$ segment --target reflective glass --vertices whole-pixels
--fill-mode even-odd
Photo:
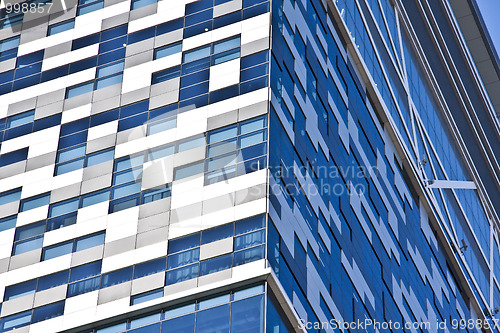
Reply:
[[[218,306],[219,307],[212,308],[198,312],[196,316],[196,333],[209,333],[216,332],[220,333],[229,332],[229,326],[230,308],[229,304]]]
[[[164,321],[162,324],[162,333],[194,333],[195,317],[195,313],[187,315]]]
[[[232,265],[232,254],[227,254],[200,262],[200,276],[214,273],[223,270],[230,268]]]
[[[40,207],[46,205],[48,205],[50,200],[50,193],[46,193],[41,195],[22,200],[21,199],[21,203],[20,210],[21,212]]]
[[[29,281],[5,287],[4,301],[12,300],[13,299],[27,295],[32,294],[35,292],[37,280],[35,279]]]
[[[154,55],[154,59],[157,59],[171,55],[182,51],[182,42],[178,42],[161,47],[155,50]]]
[[[234,302],[231,305],[231,332],[237,333],[242,332],[247,332],[264,333],[264,295],[260,295]]]
[[[42,260],[47,260],[64,255],[71,253],[73,249],[73,241],[63,243],[59,244],[57,244],[43,249]]]
[[[87,167],[102,163],[113,159],[114,155],[114,148],[113,148],[101,151],[90,154],[86,157],[86,162],[85,166]]]
[[[36,111],[33,110],[26,112],[16,115],[7,118],[6,129],[7,129],[19,126],[30,123],[34,121],[34,116],[35,112]]]
[[[74,20],[70,20],[63,22],[49,26],[48,35],[49,36],[66,31],[74,28]]]
[[[80,238],[76,240],[75,248],[75,252],[83,250],[104,244],[105,234],[104,232],[100,232],[95,234],[83,237]]]
[[[81,201],[80,207],[82,208],[99,203],[104,201],[109,200],[109,189],[99,191],[95,192],[82,196]]]

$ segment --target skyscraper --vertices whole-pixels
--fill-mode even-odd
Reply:
[[[302,332],[425,332],[500,331],[496,316],[500,306],[499,216],[500,211],[499,70],[497,57],[474,0],[122,0],[37,1],[24,3],[3,3],[0,36],[0,238],[0,331],[24,332]]]

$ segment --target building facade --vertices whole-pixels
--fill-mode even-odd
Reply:
[[[54,2],[3,3],[0,42],[0,331],[22,332],[408,332],[500,332],[496,316],[500,307],[499,215],[500,211],[500,137],[498,114],[500,72],[496,55],[474,0],[81,0],[77,3]]]

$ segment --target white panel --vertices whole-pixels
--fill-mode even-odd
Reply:
[[[58,229],[47,232],[44,234],[43,245],[44,247],[59,243],[71,239],[75,238],[76,226],[77,225],[71,225],[63,228]]]
[[[91,114],[91,109],[92,105],[93,104],[89,103],[88,104],[80,106],[79,107],[63,111],[62,113],[62,117],[61,122],[63,124],[67,123],[90,116]]]
[[[147,62],[134,67],[126,68],[123,72],[122,93],[125,93],[149,86],[151,83],[151,76],[153,69],[152,62]]]
[[[42,65],[42,71],[49,70],[60,66],[74,62],[94,56],[98,54],[99,44],[97,43],[77,50],[61,54],[48,58],[44,59]]]
[[[70,313],[97,306],[98,295],[99,291],[97,290],[90,292],[72,297],[66,299],[64,313],[65,315]]]
[[[4,154],[24,148],[29,146],[31,139],[31,135],[32,133],[25,135],[2,142],[1,146],[0,147],[0,154]]]
[[[108,212],[109,202],[110,201],[107,201],[96,204],[87,207],[81,208],[78,210],[77,219],[77,224],[82,223],[82,224],[89,220],[94,220],[99,217],[105,216],[105,218]]]
[[[1,179],[0,180],[0,187],[2,192],[10,190],[22,186],[23,182],[24,174],[20,173],[22,174],[15,175],[7,178]]]
[[[209,91],[213,91],[233,85],[239,83],[240,73],[240,58],[239,58],[210,67],[210,72]]]
[[[52,184],[52,189],[56,189],[64,187],[73,184],[77,183],[82,181],[83,177],[83,169],[79,169],[53,177]]]
[[[29,224],[38,221],[42,220],[47,218],[48,210],[49,205],[45,205],[40,207],[26,211],[18,213],[17,218],[17,223],[16,225],[17,227]]]
[[[71,262],[72,254],[68,254],[63,256],[61,256],[50,260],[39,262],[41,263],[37,264],[39,267],[38,276],[44,276],[70,268],[71,264]]]
[[[114,120],[114,121],[109,122],[96,126],[89,128],[87,137],[87,141],[89,141],[102,137],[112,134],[116,134],[117,133],[118,125],[118,120]]]
[[[179,65],[182,63],[182,52],[179,52],[174,54],[154,60],[151,64],[152,64],[152,73]],[[137,67],[138,66],[134,66],[133,68]]]

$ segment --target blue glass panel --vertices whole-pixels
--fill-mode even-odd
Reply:
[[[133,0],[131,6],[131,8],[132,10],[147,6],[151,4],[153,4],[157,2],[157,0]]]
[[[22,200],[21,199],[21,203],[20,210],[21,212],[40,207],[46,205],[48,205],[50,200],[50,193],[47,193],[40,195]]]
[[[198,277],[198,263],[191,265],[172,270],[167,272],[166,277],[166,285],[169,285],[194,278]]]
[[[99,275],[101,271],[101,266],[102,262],[100,260],[94,262],[79,266],[75,267],[71,269],[71,273],[70,282],[73,282],[84,279],[94,276]]]
[[[264,285],[262,284],[258,284],[258,285],[251,287],[243,289],[238,290],[233,292],[233,300],[237,300],[249,297],[257,294],[262,293],[265,291]]]
[[[196,247],[200,247],[200,235],[201,234],[197,233],[192,235],[182,237],[177,239],[169,240],[168,247],[168,254],[170,254],[182,251]]]
[[[75,244],[75,248],[74,250],[75,252],[84,250],[93,247],[98,246],[104,244],[105,234],[105,232],[102,232],[98,233],[83,237],[77,239]]]
[[[198,1],[191,3],[187,4],[186,7],[185,11],[186,15],[192,14],[209,8],[213,7],[213,0],[200,0],[202,1]]]
[[[91,118],[90,125],[91,127],[100,125],[105,123],[110,122],[119,118],[119,109],[115,109],[115,110],[108,111],[95,115],[94,114]]]
[[[166,145],[166,146],[155,148],[148,151],[147,157],[147,161],[151,161],[157,159],[167,156],[171,155],[174,153],[175,147],[174,145]]]
[[[64,214],[75,211],[78,209],[78,204],[79,200],[78,198],[74,198],[53,204],[50,205],[49,212],[49,217],[52,217]]]
[[[239,129],[239,134],[241,135],[255,131],[263,128],[266,127],[267,123],[267,119],[264,115],[264,117],[258,117],[241,123]]]
[[[80,206],[80,208],[82,208],[95,204],[108,200],[109,200],[109,189],[99,191],[95,192],[82,196]]]
[[[175,317],[176,317],[190,313],[195,311],[196,307],[194,303],[189,303],[189,304],[178,306],[176,306],[172,308],[166,309],[163,314],[163,319],[169,319]]]
[[[240,50],[241,49],[238,48],[230,50],[220,53],[216,54],[212,56],[212,65],[217,65],[224,62],[239,58],[240,54]]]
[[[121,37],[113,39],[109,41],[101,43],[99,46],[99,54],[101,54],[117,49],[121,48],[126,46],[127,38],[127,36],[121,36]]]
[[[152,74],[152,84],[155,84],[169,80],[180,76],[180,66],[176,66],[176,67],[171,68],[158,72]]]
[[[16,48],[19,46],[20,38],[19,36],[9,39],[7,39],[0,41],[0,53],[2,53],[7,50],[11,49]]]
[[[91,92],[93,89],[93,80],[92,82],[88,82],[71,87],[67,88],[66,93],[66,97],[64,98],[68,99],[85,93]]]
[[[206,45],[195,49],[184,52],[183,57],[183,62],[185,63],[197,60],[206,57],[210,56],[210,45]]]
[[[85,130],[80,132],[60,138],[59,141],[59,149],[61,149],[79,144],[85,142],[87,138],[87,130]]]
[[[120,118],[124,118],[129,116],[136,115],[140,113],[148,111],[149,105],[149,100],[146,100],[138,102],[122,107],[120,110]]]
[[[263,215],[258,215],[253,217],[238,221],[235,224],[235,234],[238,235],[245,233],[262,228],[264,228],[265,224],[265,216]]]
[[[218,227],[202,231],[202,244],[205,244],[233,236],[234,230],[234,225],[233,223],[229,223]]]
[[[73,241],[69,241],[64,243],[58,244],[44,248],[42,255],[42,260],[47,260],[64,255],[71,253],[72,253],[73,249]]]
[[[259,156],[265,155],[266,153],[267,146],[265,142],[260,144],[255,145],[242,149],[239,151],[238,160],[239,161],[249,160]]]
[[[209,77],[210,71],[207,69],[188,75],[186,75],[182,77],[181,78],[180,84],[181,88],[187,87],[200,82],[209,80]]]
[[[15,233],[14,240],[16,241],[26,239],[43,233],[45,228],[45,223],[46,222],[42,221],[40,222],[34,223],[20,227],[17,228]]]
[[[234,253],[234,266],[242,265],[243,264],[254,261],[259,260],[264,258],[264,254],[265,248],[263,244],[259,246],[240,251]]]
[[[83,6],[79,6],[77,12],[77,16],[86,14],[103,8],[104,6],[104,1],[102,0],[97,1]]]
[[[100,89],[113,85],[121,83],[123,79],[123,75],[122,73],[118,73],[113,75],[102,78],[100,78],[96,80],[95,89]]]
[[[134,207],[140,204],[140,201],[141,197],[139,192],[135,194],[129,196],[116,199],[110,202],[109,209],[109,213],[113,213],[116,212],[133,207]]]
[[[188,315],[168,320],[167,320],[162,323],[162,333],[194,333],[195,317],[195,313]]]
[[[58,216],[47,220],[46,232],[47,231],[49,231],[61,228],[67,226],[75,224],[77,220],[77,211],[63,215]]]
[[[129,117],[124,119],[120,120],[118,124],[118,131],[122,131],[136,127],[140,126],[146,123],[147,123],[148,114],[147,113],[143,113],[138,115]]]
[[[66,162],[56,165],[55,172],[55,176],[70,172],[80,169],[84,167],[84,157],[82,157],[77,159]]]
[[[59,163],[67,161],[75,158],[80,157],[85,155],[86,148],[86,144],[81,144],[83,145],[74,146],[68,149],[62,150],[58,152],[56,159],[56,163]]]
[[[74,19],[66,21],[60,23],[49,26],[48,33],[49,36],[66,31],[74,28]]]
[[[111,198],[114,199],[136,193],[141,191],[141,186],[140,182],[133,181],[128,183],[117,186],[112,189],[112,194]]]
[[[241,21],[242,15],[241,11],[238,11],[218,17],[213,20],[213,29],[215,29]]]
[[[50,304],[42,307],[36,308],[33,311],[32,323],[34,323],[38,322],[59,316],[63,315],[64,311],[65,301]]]
[[[211,144],[208,148],[208,157],[211,157],[234,151],[237,149],[237,142],[236,138],[232,138],[224,141],[213,144]],[[210,140],[214,139],[211,137],[209,137],[209,141]]]
[[[204,82],[200,83],[187,88],[181,89],[180,88],[179,96],[179,100],[185,100],[199,95],[208,93],[209,89],[209,85],[208,80]]]
[[[199,301],[198,306],[198,310],[201,310],[209,308],[226,303],[230,302],[230,295],[229,293],[217,296],[212,296]]]
[[[26,112],[16,115],[7,118],[6,128],[8,129],[11,128],[19,126],[33,122],[34,120],[35,111],[31,109],[31,111]]]
[[[182,52],[182,42],[178,42],[176,43],[170,44],[159,48],[154,51],[154,59],[158,59],[164,57],[177,53]]]
[[[100,280],[100,276],[97,276],[92,278],[73,283],[69,284],[68,286],[67,297],[77,296],[78,295],[89,292],[99,289]]]
[[[99,34],[94,34],[88,36],[73,40],[72,46],[72,50],[76,50],[90,45],[95,44],[99,42]]]
[[[127,34],[128,26],[129,25],[125,24],[123,25],[106,30],[101,33],[101,42],[116,38]]]
[[[163,288],[155,290],[134,296],[131,296],[131,305],[133,305],[141,303],[158,298],[163,297]]]
[[[264,243],[265,236],[264,229],[245,234],[234,238],[234,251],[250,247]]]
[[[12,86],[13,91],[22,89],[39,83],[41,78],[41,74],[37,74],[32,76],[31,76],[21,79],[14,81],[13,88]]]
[[[241,71],[240,78],[240,82],[248,81],[261,76],[266,75],[269,73],[269,67],[268,63],[263,63],[265,64],[258,65],[254,67]]]
[[[210,57],[206,57],[199,60],[193,61],[182,65],[182,73],[180,74],[184,75],[198,71],[209,68],[210,66]]]
[[[19,188],[20,189],[16,189],[0,193],[0,205],[6,204],[15,201],[20,200],[21,194],[21,189]]]
[[[38,291],[42,291],[68,283],[69,279],[69,270],[65,270],[60,272],[41,277],[38,279],[37,290]]]
[[[189,250],[171,255],[168,256],[167,261],[167,269],[172,269],[199,261],[199,248],[194,248]]]
[[[32,238],[20,241],[14,244],[13,253],[11,254],[16,255],[23,253],[41,248],[43,244],[43,235],[39,236],[37,236]]]
[[[0,320],[0,330],[3,332],[28,325],[29,325],[31,320],[32,312],[30,309],[29,311],[27,311],[10,316],[5,317],[1,319]]]
[[[175,30],[182,29],[184,24],[184,17],[182,17],[177,19],[158,25],[157,28],[156,34],[157,36],[165,33],[171,32]]]
[[[64,124],[61,125],[61,129],[60,134],[61,137],[64,136],[75,133],[85,130],[89,128],[89,119],[88,117],[76,121]]]
[[[160,321],[161,317],[161,312],[156,312],[158,313],[155,313],[144,316],[130,320],[129,329],[131,329],[143,326],[152,323],[159,321]]]
[[[130,34],[128,39],[128,43],[131,44],[150,38],[155,36],[155,27],[150,28],[146,29]]]
[[[240,45],[240,36],[239,36],[229,38],[216,42],[214,42],[212,51],[214,54],[226,51],[231,49],[238,48]]]
[[[17,60],[16,68],[21,68],[25,66],[39,62],[43,60],[44,53],[44,49],[40,51],[35,52],[22,56],[18,57]]]
[[[24,148],[13,152],[1,155],[0,156],[0,167],[1,167],[15,163],[22,161],[27,159],[28,149],[29,148]]]
[[[127,267],[122,269],[102,275],[101,288],[104,288],[118,284],[128,281],[130,281],[132,278],[133,267]]]
[[[35,278],[34,280],[32,280],[21,283],[15,285],[7,286],[5,288],[4,301],[12,300],[13,299],[27,295],[32,294],[35,292],[37,281]]]
[[[85,70],[86,69],[92,68],[96,66],[97,64],[97,56],[93,57],[78,61],[74,63],[70,64],[70,74]],[[85,92],[81,92],[82,94],[91,90],[86,91],[87,87],[86,86],[79,90],[83,91]],[[78,92],[74,92],[75,96],[80,94],[80,91],[76,91]],[[91,85],[93,86],[93,82],[89,82],[84,84]],[[74,88],[78,87],[80,86],[74,86],[76,87]]]
[[[151,135],[165,131],[176,127],[177,119],[175,118],[169,118],[171,119],[167,119],[151,124],[148,125],[148,135]]]
[[[61,113],[60,113],[53,116],[46,117],[35,121],[34,124],[33,131],[37,131],[52,127],[57,125],[60,124],[61,120]]]
[[[260,295],[231,303],[231,332],[237,333],[238,332],[247,332],[264,333],[264,295]]]
[[[171,190],[170,186],[166,185],[164,185],[150,190],[144,191],[143,190],[142,199],[142,204],[146,203],[151,202],[165,198],[170,196],[171,194]]]
[[[259,89],[263,88],[268,86],[268,76],[264,76],[253,80],[242,83],[240,89],[240,93],[243,94]]]
[[[192,137],[182,140],[177,143],[177,152],[180,152],[195,148],[200,146],[205,145],[205,136],[203,135],[200,135]]]
[[[244,57],[241,58],[241,68],[242,70],[262,63],[267,62],[269,58],[269,54],[268,51],[263,51],[258,53],[257,53]]]
[[[144,155],[141,153],[138,154],[124,157],[119,159],[115,161],[114,169],[115,173],[116,171],[120,171],[139,166],[141,166],[144,160]]]
[[[270,8],[270,5],[268,1],[267,3],[263,3],[243,10],[243,20],[263,14],[269,12]]]
[[[210,259],[200,262],[200,276],[209,274],[213,273],[230,268],[232,265],[232,254],[229,254],[225,255]]]
[[[190,164],[174,169],[174,180],[178,180],[193,176],[204,172],[204,161],[200,161],[202,162],[198,162]]]
[[[119,72],[123,71],[124,67],[124,60],[105,65],[98,68],[97,67],[96,77],[98,78],[113,74]]]
[[[99,164],[113,159],[114,155],[114,148],[110,148],[112,149],[109,149],[97,152],[87,155],[85,165],[87,167]]]
[[[199,23],[204,22],[213,18],[213,10],[211,7],[210,9],[204,10],[192,15],[189,15],[185,17],[185,27],[188,27]]]
[[[166,258],[158,258],[160,259],[153,260],[139,264],[135,265],[134,270],[134,274],[133,278],[136,279],[153,274],[160,272],[165,270],[166,266]]]
[[[236,164],[237,158],[237,154],[238,153],[235,152],[223,155],[222,155],[212,158],[210,158],[207,162],[207,166],[206,171],[211,171]]]
[[[113,333],[125,331],[127,328],[127,324],[128,323],[125,322],[121,323],[106,327],[102,328],[98,328],[96,331],[96,333]]]
[[[196,333],[203,333],[216,332],[220,333],[229,332],[229,328],[230,308],[229,304],[224,305],[209,309],[198,312],[196,316]]]
[[[8,217],[0,219],[0,231],[2,231],[10,229],[15,227],[16,225],[17,220],[17,216],[12,216]]]
[[[98,64],[99,66],[105,64],[119,60],[125,58],[126,53],[126,49],[127,48],[123,47],[122,48],[116,49],[103,54],[98,55]]]
[[[227,99],[237,96],[239,93],[239,85],[234,85],[229,87],[218,90],[210,93],[210,103],[214,103]]]
[[[10,129],[8,129],[5,133],[3,140],[7,140],[21,136],[32,132],[33,127],[32,124],[26,124]]]

